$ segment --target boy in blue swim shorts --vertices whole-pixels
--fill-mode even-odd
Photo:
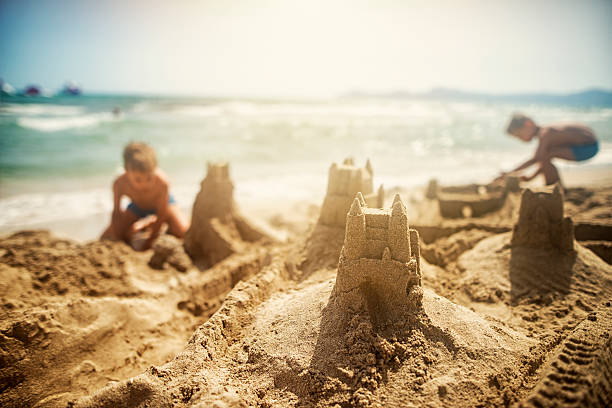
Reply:
[[[144,143],[132,142],[125,147],[123,154],[125,172],[116,179],[113,184],[114,205],[110,225],[103,234],[101,239],[121,240],[130,243],[135,233],[145,228],[151,228],[151,233],[145,242],[143,249],[150,248],[160,232],[161,227],[165,222],[168,226],[168,233],[180,238],[184,236],[187,226],[182,217],[169,190],[169,181],[167,177],[157,166],[156,156],[153,148]],[[153,215],[155,221],[135,229],[135,224],[138,220]],[[120,203],[123,196],[128,196],[132,200],[125,210],[121,209]]]
[[[536,137],[539,143],[534,156],[511,171],[500,175],[497,180],[504,178],[508,174],[518,172],[538,163],[538,169],[530,176],[524,175],[519,178],[524,181],[531,180],[540,174],[544,175],[546,186],[560,181],[559,173],[550,160],[556,158],[579,162],[587,160],[595,156],[599,149],[598,141],[592,129],[584,125],[575,123],[544,126],[538,126],[530,117],[517,113],[512,116],[507,128],[507,133],[527,143]]]

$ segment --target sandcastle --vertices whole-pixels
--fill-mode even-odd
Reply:
[[[563,202],[563,194],[559,185],[555,185],[551,192],[550,188],[535,192],[529,189],[525,190],[522,195],[518,221],[514,226],[512,238],[512,246],[518,246],[549,249],[554,248],[563,251],[572,251],[574,247],[574,227],[571,217],[564,217]]]
[[[233,198],[233,192],[234,186],[229,175],[229,163],[209,163],[206,176],[201,183],[201,189],[194,202],[192,213],[191,225],[185,235],[184,244],[186,252],[198,263],[205,262],[206,266],[211,266],[234,253],[243,251],[246,243],[253,242],[265,237],[266,235],[244,219],[238,210]]]
[[[353,311],[365,305],[376,320],[397,320],[405,311],[415,309],[420,305],[422,297],[419,238],[416,230],[408,228],[406,208],[397,194],[390,209],[382,209],[368,208],[363,196],[358,192],[346,217],[345,241],[340,256],[337,276],[334,289],[334,295],[342,307]]]
[[[321,210],[319,221],[320,224],[331,226],[344,227],[346,222],[346,215],[356,194],[360,191],[367,206],[382,208],[384,201],[384,190],[382,184],[379,188],[377,192],[374,192],[373,183],[373,170],[369,158],[364,168],[356,167],[352,158],[346,158],[342,164],[333,163],[329,170],[329,175],[327,191]]]
[[[437,180],[430,180],[425,194],[428,199],[438,199],[440,214],[446,218],[458,218],[466,216],[474,217],[478,217],[497,210],[503,207],[508,192],[515,192],[520,191],[519,178],[508,175],[503,185],[499,184],[480,185],[476,184],[471,184],[459,186],[449,186],[443,187],[439,186]]]

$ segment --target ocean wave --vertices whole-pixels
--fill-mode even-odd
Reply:
[[[442,111],[436,105],[430,104],[426,105],[413,102],[357,102],[301,103],[268,103],[264,104],[248,102],[232,101],[206,105],[186,104],[174,105],[172,112],[180,115],[202,117],[212,117],[226,115],[248,117],[301,117],[305,118],[320,117],[327,118],[331,117],[380,118],[405,118],[414,119],[433,118],[438,119],[442,116],[447,116],[447,112]]]
[[[116,120],[110,113],[95,113],[97,114],[92,114],[76,116],[58,117],[21,117],[17,119],[17,124],[22,127],[36,130],[44,132],[55,132],[74,128],[91,127],[96,126],[101,123]]]
[[[81,114],[85,112],[85,108],[80,106],[68,105],[37,104],[4,104],[0,106],[0,114],[7,114],[25,116],[72,116]]]
[[[0,231],[14,229],[15,227],[26,228],[33,225],[40,225],[56,223],[65,220],[71,220],[97,218],[101,216],[110,218],[113,205],[112,198],[112,192],[110,188],[92,188],[87,190],[75,191],[36,193],[29,193],[0,198]],[[197,184],[184,186],[180,185],[173,186],[172,193],[181,209],[188,213],[199,187]],[[125,209],[129,203],[129,198],[123,197],[120,205]]]
[[[54,193],[41,193],[23,194],[0,199],[0,227],[23,226],[66,219],[86,217],[103,212],[110,212],[112,204],[109,191],[105,189],[98,189],[89,191]]]

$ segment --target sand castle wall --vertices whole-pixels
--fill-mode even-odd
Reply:
[[[563,202],[563,194],[559,185],[555,185],[551,192],[550,188],[538,191],[526,189],[522,195],[518,221],[513,228],[512,245],[539,248],[554,248],[564,251],[572,251],[574,247],[574,226],[571,217],[564,217]]]
[[[519,179],[515,177],[507,177],[504,185],[484,185],[472,184],[460,186],[452,186],[440,187],[435,179],[430,181],[426,191],[426,197],[432,199],[437,197],[441,216],[447,218],[459,218],[465,216],[466,207],[470,217],[478,217],[497,210],[503,207],[508,192],[515,192],[520,191]]]
[[[368,208],[357,194],[346,217],[345,241],[341,252],[334,292],[337,301],[343,308],[355,310],[364,305],[379,320],[392,320],[400,318],[408,310],[413,309],[419,305],[422,297],[419,240],[417,231],[408,227],[406,208],[397,194],[391,208],[385,209]]]
[[[192,258],[200,263],[204,262],[207,266],[211,266],[232,254],[243,251],[246,243],[256,241],[267,236],[248,222],[239,212],[233,198],[233,192],[234,186],[229,175],[229,164],[225,163],[209,164],[207,174],[201,183],[201,188],[194,202],[190,227],[185,235],[184,243],[185,249]]]
[[[319,221],[320,224],[331,226],[344,227],[346,222],[346,215],[356,194],[360,192],[364,203],[371,207],[382,208],[384,201],[384,191],[382,185],[379,187],[378,191],[374,192],[373,181],[373,170],[370,162],[368,159],[364,168],[355,167],[353,159],[347,157],[342,164],[333,163],[329,170],[329,174],[327,192],[321,210]]]

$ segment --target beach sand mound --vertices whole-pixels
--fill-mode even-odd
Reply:
[[[410,203],[408,210],[397,197],[389,209],[370,208],[358,194],[349,205],[347,229],[317,223],[304,238],[282,246],[243,242],[247,252],[231,254],[206,271],[191,267],[181,273],[167,258],[160,271],[148,266],[153,250],[137,254],[122,244],[109,244],[109,254],[117,253],[125,264],[117,268],[126,295],[83,295],[76,283],[60,296],[51,285],[45,292],[32,290],[36,270],[2,263],[2,301],[13,309],[2,309],[1,346],[2,384],[9,384],[0,395],[2,406],[24,405],[88,407],[203,407],[420,406],[445,407],[502,406],[609,405],[610,329],[611,267],[577,241],[568,246],[569,223],[546,208],[559,206],[552,191],[544,195],[543,211],[534,206],[533,214],[545,214],[545,221],[519,216],[521,196],[509,192],[503,208],[486,216],[408,227],[407,217],[415,207],[426,211],[429,204]],[[32,233],[36,238],[23,245],[32,259],[44,259],[42,266],[52,268],[57,259],[41,256],[54,246],[74,245],[73,251],[83,251],[82,246]],[[512,239],[513,222],[522,219],[540,228],[525,241]],[[581,232],[581,226],[593,220],[582,219],[573,230],[593,238],[606,231],[604,222]],[[16,250],[0,242],[0,260]],[[565,208],[582,208],[583,204],[565,203]],[[517,227],[519,237],[530,225]],[[105,262],[113,263],[114,255],[106,255]],[[160,249],[176,248],[176,241]]]
[[[184,272],[192,265],[191,260],[184,250],[183,242],[177,238],[171,235],[162,235],[157,239],[153,245],[153,253],[148,265],[155,269],[164,269],[167,265],[172,267],[179,271]]]
[[[574,240],[572,219],[563,217],[560,191],[556,189],[552,191],[534,193],[528,190],[523,195],[521,211],[513,233],[500,234],[482,240],[472,249],[459,256],[454,269],[452,282],[445,289],[455,301],[500,319],[516,328],[521,328],[533,335],[546,335],[570,329],[601,303],[612,298],[612,267]]]
[[[9,295],[18,302],[35,303],[40,297],[33,294],[56,295],[74,295],[97,296],[109,295],[122,296],[136,295],[141,291],[127,280],[128,259],[132,252],[127,245],[107,242],[93,242],[82,246],[71,241],[52,237],[48,231],[24,231],[12,235],[0,241],[0,255],[1,265],[16,270],[28,270],[26,274],[17,274],[16,278],[23,283],[18,289],[15,283],[11,282]],[[3,306],[11,310],[11,305],[4,301]],[[24,290],[20,295],[14,290]]]
[[[195,332],[184,351],[168,364],[152,368],[132,380],[110,386],[74,404],[80,407],[140,406],[157,407],[179,405],[202,407],[212,406],[400,406],[429,404],[433,406],[501,405],[517,399],[515,393],[522,383],[522,376],[534,365],[529,356],[529,348],[536,342],[494,320],[488,320],[421,287],[419,278],[418,245],[406,222],[405,206],[398,200],[392,210],[379,211],[363,207],[356,199],[349,224],[356,227],[360,218],[364,221],[365,241],[361,240],[359,231],[348,227],[337,279],[334,271],[324,269],[313,273],[303,280],[295,281],[286,261],[287,253],[276,253],[269,265],[251,279],[238,284],[215,315]],[[375,268],[387,284],[376,288],[363,272]],[[386,233],[381,253],[370,254],[368,241],[380,236]],[[393,268],[386,268],[391,263],[408,278],[405,282],[393,285]],[[386,300],[379,291],[392,291]]]
[[[229,163],[209,164],[206,177],[201,181],[201,188],[193,204],[191,224],[185,235],[184,242],[185,250],[199,267],[204,268],[209,267],[235,253],[245,252],[249,244],[264,239],[273,240],[261,230],[248,221],[239,211],[233,197],[233,191],[234,187],[229,175]]]
[[[163,270],[152,269],[148,264],[153,251],[135,252],[124,243],[107,241],[82,244],[54,237],[44,230],[18,233],[0,240],[0,405],[4,407],[36,406],[41,407],[65,407],[68,401],[112,383],[137,375],[153,364],[163,364],[179,353],[194,330],[219,308],[225,296],[237,282],[259,272],[269,261],[268,248],[258,247],[246,253],[232,255],[208,270],[201,272],[190,263],[181,273],[174,267],[167,267]]]
[[[612,405],[612,305],[609,300],[601,307],[594,311],[572,331],[550,356],[544,366],[541,379],[520,405],[520,407],[608,407]]]

